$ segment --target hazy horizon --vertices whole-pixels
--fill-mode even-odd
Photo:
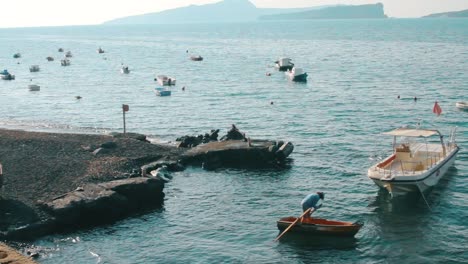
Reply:
[[[170,9],[192,5],[200,5],[219,2],[221,0],[162,0],[158,1],[146,0],[137,0],[132,2],[132,5],[128,5],[128,1],[117,0],[113,1],[69,0],[65,3],[59,0],[44,0],[40,1],[20,0],[15,0],[4,4],[8,12],[3,13],[0,17],[0,28],[29,27],[54,26],[81,25],[92,25],[99,24],[113,19],[135,15],[158,12]],[[390,17],[403,18],[415,18],[434,13],[456,11],[468,9],[468,1],[464,0],[415,0],[411,1],[399,0],[383,0],[379,1],[371,0],[291,0],[286,3],[281,0],[250,0],[253,4],[260,8],[285,8],[308,7],[339,4],[352,5],[372,4],[380,2],[384,4],[385,14]]]

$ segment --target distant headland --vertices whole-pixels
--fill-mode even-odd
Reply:
[[[468,18],[468,9],[464,10],[458,11],[439,13],[431,14],[423,17],[426,18]]]
[[[305,19],[350,19],[373,18],[388,18],[384,13],[384,7],[381,3],[365,5],[342,5],[299,8],[258,8],[248,0],[226,0],[215,3],[203,5],[194,5],[152,13],[120,18],[105,22],[103,24],[144,24],[193,23],[228,22],[246,22],[260,20]]]

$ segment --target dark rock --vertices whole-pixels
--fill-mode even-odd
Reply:
[[[145,138],[147,138],[146,135],[135,133],[125,133],[127,134],[121,133],[111,133],[111,135],[115,138],[130,138],[145,142],[150,142]]]
[[[211,130],[211,133],[209,135],[210,140],[213,141],[217,141],[218,139],[218,134],[220,130],[218,129],[214,130]]]
[[[163,189],[165,182],[155,179],[139,177],[135,178],[117,180],[99,184],[88,184],[83,187],[83,191],[73,191],[59,198],[53,200],[45,204],[45,208],[49,213],[55,217],[59,225],[92,225],[120,218],[142,207],[146,204],[153,204],[164,197]]]
[[[198,135],[200,136],[185,136],[177,139],[176,141],[180,141],[179,145],[178,143],[178,148],[189,148],[194,147],[202,143],[203,137],[203,136]]]
[[[221,138],[221,140],[245,140],[245,133],[241,133],[234,124],[233,124],[231,128],[226,135]]]
[[[284,144],[285,148],[278,153],[279,149],[273,153],[272,149],[278,148],[274,142],[268,141],[252,140],[251,144],[242,140],[228,140],[226,141],[222,141],[212,142],[198,146],[187,151],[182,157],[181,161],[185,164],[201,165],[206,169],[210,170],[222,167],[277,167],[278,160],[283,160],[292,153],[293,147],[292,143]]]
[[[109,149],[113,149],[117,147],[117,143],[116,143],[112,141],[108,141],[110,142],[106,142],[100,145],[102,146],[99,147]]]

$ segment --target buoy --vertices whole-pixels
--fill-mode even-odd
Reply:
[[[415,95],[414,100],[415,101],[417,101],[417,97]]]
[[[398,94],[397,99],[400,99],[400,95],[399,96]]]
[[[75,98],[79,100],[80,99],[82,99],[82,97],[80,96],[75,96]]]
[[[185,91],[185,86],[183,86],[182,89],[182,91]]]

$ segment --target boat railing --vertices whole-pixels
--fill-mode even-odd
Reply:
[[[382,178],[390,178],[393,176],[399,176],[397,175],[405,176],[414,175],[422,171],[427,170],[432,168],[442,159],[442,155],[439,153],[429,154],[425,160],[406,161],[402,160],[394,161],[396,165],[383,168],[381,167],[375,166],[374,169],[376,171],[380,174]]]

